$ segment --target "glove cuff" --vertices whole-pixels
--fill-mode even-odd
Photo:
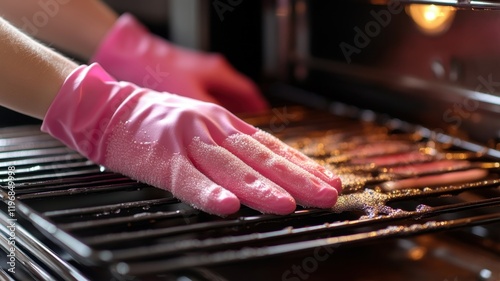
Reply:
[[[66,79],[49,108],[42,124],[41,130],[60,140],[66,145],[92,160],[99,163],[103,162],[105,155],[105,145],[103,145],[104,135],[112,117],[113,112],[108,109],[121,100],[126,93],[118,91],[118,84],[99,64],[93,64],[89,66],[83,65],[74,70]],[[129,84],[132,89],[136,86],[132,84]]]

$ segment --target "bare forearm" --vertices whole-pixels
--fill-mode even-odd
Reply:
[[[0,70],[0,105],[1,105],[36,118],[42,119],[65,79],[78,65],[51,50],[36,42],[21,32],[4,20],[0,18],[0,60],[2,63]]]
[[[0,0],[0,10],[4,18],[28,34],[75,55],[83,59],[88,60],[94,53],[100,42],[117,19],[117,15],[103,3],[97,0],[25,0],[21,1],[9,0]]]

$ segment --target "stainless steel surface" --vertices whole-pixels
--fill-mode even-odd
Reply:
[[[17,255],[23,264],[26,264],[26,269],[30,271],[34,276],[35,279],[46,280],[58,280],[39,265],[39,263],[49,268],[55,272],[57,276],[65,280],[72,281],[85,281],[90,280],[85,277],[74,267],[60,257],[36,238],[20,225],[16,225],[15,231],[16,253],[23,252],[19,247],[20,246],[25,249],[40,262],[35,262],[25,254]],[[0,218],[1,224],[0,229],[5,235],[7,230],[4,226],[9,224],[9,219],[6,214],[0,212]],[[2,249],[10,249],[10,245],[2,243]],[[5,236],[0,236],[2,239]]]
[[[263,26],[262,30],[263,42],[263,71],[264,75],[277,79],[284,80],[287,78],[288,60],[292,46],[291,30],[292,0],[279,0],[277,1],[263,1],[262,21]]]
[[[169,0],[168,5],[170,40],[176,44],[182,46],[198,50],[208,50],[210,42],[209,34],[210,22],[207,12],[212,8],[210,1],[186,0]]]

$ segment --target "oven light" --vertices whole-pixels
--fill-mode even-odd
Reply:
[[[407,13],[417,25],[420,30],[426,34],[431,35],[437,35],[442,33],[446,31],[450,26],[453,20],[456,10],[454,7],[437,5],[431,4],[432,5],[424,4],[411,4],[406,7]]]

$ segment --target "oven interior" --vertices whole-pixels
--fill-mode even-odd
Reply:
[[[272,132],[271,127],[283,129],[275,134],[338,173],[344,182],[344,193],[332,210],[300,209],[288,216],[263,215],[244,207],[237,214],[224,218],[208,215],[181,203],[166,192],[106,171],[39,132],[37,127],[13,127],[2,130],[2,167],[16,166],[16,243],[19,263],[27,266],[12,276],[18,278],[23,274],[39,280],[128,280],[294,280],[298,279],[323,280],[333,275],[350,280],[399,280],[404,276],[410,280],[498,280],[500,242],[498,236],[500,193],[498,187],[498,151],[458,139],[398,120],[381,117],[370,111],[345,112],[342,116],[295,107],[279,108],[289,119],[278,121],[275,112],[246,119]],[[388,182],[403,183],[417,177],[424,180],[419,188],[391,188]],[[444,161],[468,164],[444,168],[412,170],[419,165],[435,164]],[[2,233],[8,238],[9,208],[5,203],[2,207]],[[452,184],[426,184],[430,179],[454,173]],[[390,149],[383,152],[371,149],[375,145],[386,145]],[[7,188],[3,180],[2,199],[8,203]],[[5,237],[1,242],[6,250],[8,241]],[[408,163],[400,161],[413,153]],[[410,168],[411,172],[398,170],[402,167]],[[471,178],[467,173],[481,171]],[[348,105],[333,104],[333,109]]]
[[[327,210],[300,208],[288,216],[265,215],[244,207],[236,214],[225,218],[208,215],[181,203],[167,192],[131,180],[92,163],[39,131],[39,126],[16,126],[0,128],[0,195],[2,199],[0,219],[1,276],[5,280],[328,280],[500,280],[500,152],[497,148],[499,102],[495,94],[496,43],[491,26],[500,17],[493,2],[456,2],[451,23],[436,33],[427,33],[410,18],[409,6],[417,2],[428,4],[433,1],[358,1],[279,0],[275,1],[227,1],[233,9],[225,12],[223,21],[214,3],[196,4],[194,8],[206,15],[193,23],[195,38],[179,38],[196,47],[227,51],[228,57],[261,84],[268,96],[278,107],[257,116],[241,116],[247,121],[273,134],[341,176],[345,188],[336,206]],[[8,271],[9,236],[8,170],[12,165],[16,169],[16,274]],[[178,13],[194,7],[170,1]],[[179,34],[177,21],[170,21],[171,35]],[[212,36],[196,38],[201,29]],[[252,45],[242,47],[238,45],[256,38]]]

